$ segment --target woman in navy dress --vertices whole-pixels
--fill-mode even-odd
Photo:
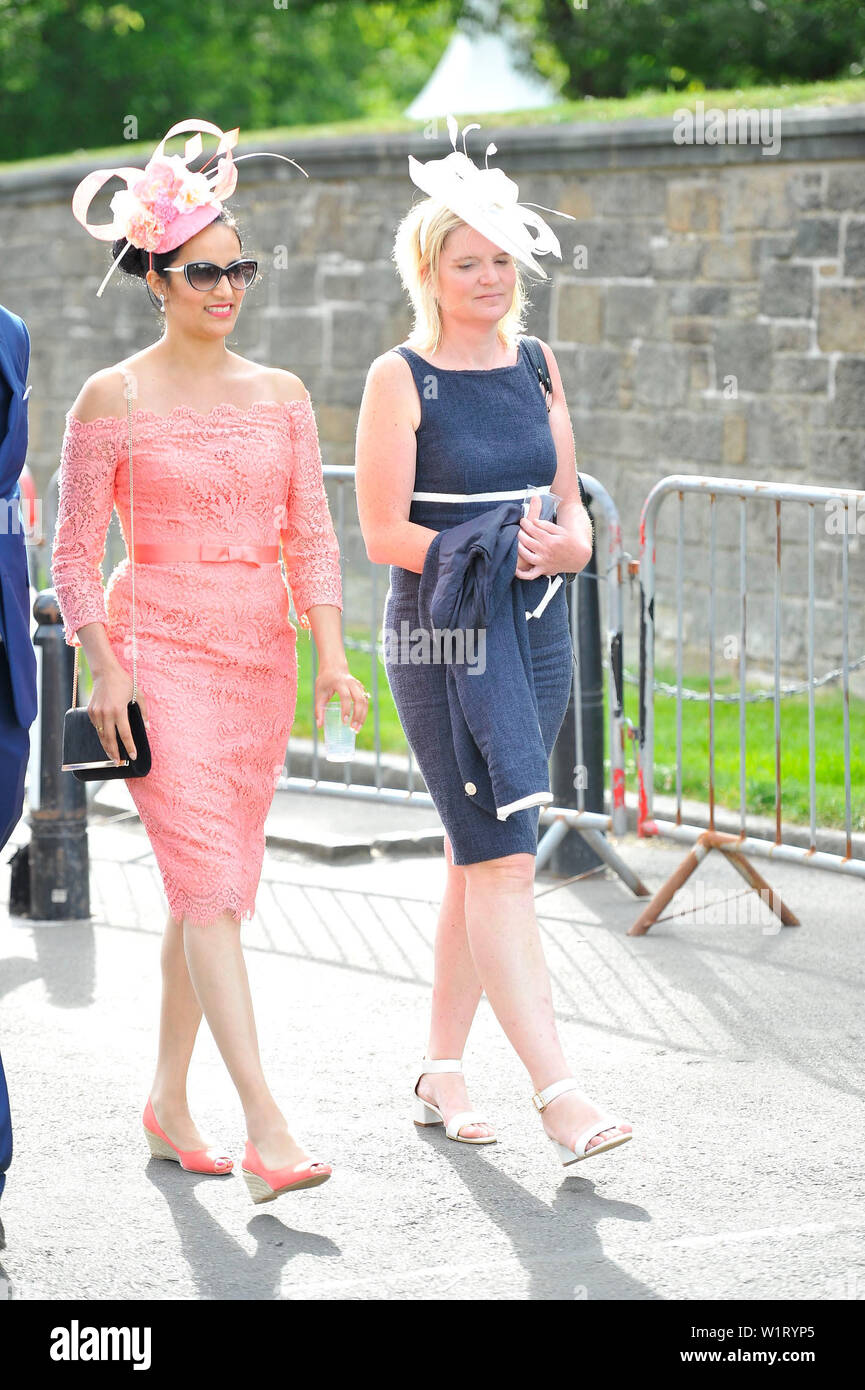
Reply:
[[[449,1139],[478,1144],[494,1142],[492,1126],[470,1108],[461,1066],[463,1049],[483,991],[530,1075],[545,1130],[567,1165],[630,1140],[631,1125],[599,1110],[572,1077],[558,1039],[549,980],[534,909],[533,886],[539,812],[536,797],[501,821],[472,801],[473,786],[460,778],[449,715],[444,664],[412,664],[399,635],[419,628],[418,588],[427,550],[437,532],[478,516],[501,500],[552,490],[560,499],[556,522],[539,520],[540,500],[535,497],[522,524],[514,579],[523,587],[528,635],[540,728],[548,757],[565,716],[571,683],[572,655],[564,582],[553,591],[554,576],[581,571],[592,554],[591,522],[580,499],[572,430],[559,371],[550,348],[541,343],[553,389],[549,410],[520,332],[527,300],[518,262],[544,277],[534,255],[560,246],[547,224],[516,202],[516,186],[498,170],[477,169],[463,152],[439,161],[410,162],[412,178],[429,196],[412,207],[397,232],[394,256],[413,305],[416,320],[408,342],[376,359],[369,371],[358,426],[357,489],[361,526],[370,560],[391,565],[384,618],[386,671],[403,728],[444,826],[447,884],[437,925],[433,998],[427,1054],[419,1066],[413,1100],[417,1124],[444,1123]],[[491,688],[486,694],[493,719],[502,692]]]

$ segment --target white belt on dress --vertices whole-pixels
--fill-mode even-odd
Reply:
[[[411,494],[411,500],[436,501],[457,503],[490,500],[494,501],[523,499],[527,493],[545,494],[550,492],[550,485],[539,487],[514,490],[481,492],[472,494],[416,491]]]
[[[549,484],[541,487],[501,491],[496,491],[468,494],[414,491],[411,495],[411,500],[438,501],[456,503],[478,501],[493,501],[522,499],[528,494],[547,494],[551,490]],[[559,575],[554,578],[547,575],[548,582],[547,589],[536,609],[532,611],[526,610],[526,619],[539,618],[562,583],[562,577]]]

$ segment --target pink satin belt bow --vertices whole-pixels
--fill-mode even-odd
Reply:
[[[154,563],[173,563],[179,561],[238,561],[258,565],[277,563],[279,559],[279,547],[223,543],[164,542],[138,544],[135,548],[135,561]]]

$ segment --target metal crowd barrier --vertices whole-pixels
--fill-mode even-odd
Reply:
[[[632,925],[629,935],[643,935],[669,901],[711,849],[720,851],[786,926],[798,921],[745,856],[762,856],[865,877],[865,859],[853,853],[849,697],[849,671],[865,663],[865,656],[851,663],[849,645],[849,536],[857,534],[857,511],[865,506],[864,491],[703,476],[670,475],[656,484],[645,499],[641,520],[641,628],[638,834],[661,835],[696,846]],[[784,840],[781,764],[781,697],[788,692],[781,689],[781,622],[782,502],[807,506],[807,661],[808,725],[810,836],[807,848]],[[699,494],[709,501],[707,648],[708,666],[708,829],[683,820],[681,776],[683,619],[695,611],[691,599],[686,605],[684,494]],[[654,816],[654,726],[656,603],[665,596],[658,593],[657,528],[659,507],[670,494],[678,495],[675,580],[676,662],[676,704],[676,815],[673,821]],[[839,676],[843,692],[843,744],[846,852],[842,855],[816,849],[815,687]],[[748,570],[747,521],[749,509],[773,502],[774,520],[767,549],[773,553],[773,692],[746,693],[746,609]],[[844,510],[841,532],[841,656],[839,669],[815,680],[815,530],[818,505],[826,516],[828,506]],[[718,503],[720,497],[738,498],[737,612],[723,630],[738,639],[738,695],[726,696],[714,692],[717,619],[716,567]],[[746,801],[746,703],[759,698],[774,700],[775,835],[773,840],[749,831]],[[735,835],[715,829],[715,704],[732,700],[739,704],[739,832]]]
[[[540,809],[539,869],[572,830],[639,896],[650,897],[649,891],[605,837],[626,833],[625,740],[632,742],[636,760],[639,834],[664,836],[694,847],[629,930],[631,935],[643,935],[711,849],[718,849],[786,926],[798,920],[747,859],[746,855],[779,859],[865,877],[865,859],[853,850],[849,685],[850,672],[865,663],[865,656],[851,662],[849,643],[850,597],[850,535],[857,535],[857,516],[865,506],[865,491],[688,475],[667,476],[653,487],[644,504],[640,526],[641,558],[635,562],[623,547],[619,517],[613,499],[596,477],[581,473],[593,509],[599,510],[607,536],[603,563],[596,544],[599,572],[583,581],[596,583],[605,626],[603,663],[608,695],[609,768],[605,810],[589,810],[584,781],[575,779],[573,804]],[[342,781],[333,780],[314,724],[309,744],[293,737],[278,788],[387,803],[432,806],[405,740],[397,753],[382,748],[381,701],[390,697],[381,662],[380,630],[387,580],[385,568],[367,561],[357,526],[352,466],[324,466],[341,557],[348,609],[360,575],[369,586],[364,638],[346,637],[346,646],[369,654],[373,750],[346,764]],[[802,686],[809,698],[809,845],[805,847],[784,839],[780,701],[791,690],[781,689],[782,540],[781,503],[807,505],[807,680]],[[706,636],[709,690],[703,697],[708,705],[708,826],[687,823],[682,810],[682,701],[696,695],[683,687],[683,624],[695,618],[694,585],[685,572],[685,493],[702,495],[709,503]],[[666,496],[678,494],[674,599],[677,684],[666,692],[676,697],[676,809],[674,821],[654,816],[655,744],[655,654],[659,569],[656,558],[659,509]],[[749,508],[774,503],[774,525],[763,553],[773,552],[774,651],[772,691],[746,692],[746,602],[748,586],[747,523]],[[836,854],[817,849],[815,689],[836,676],[842,682],[846,853]],[[815,535],[817,507],[843,507],[843,521],[838,538],[841,566],[841,653],[839,670],[815,678]],[[718,633],[717,536],[719,498],[739,499],[737,584],[738,694],[726,696],[715,691],[716,641]],[[746,705],[757,698],[774,700],[775,839],[753,831],[746,804]],[[740,756],[738,834],[726,833],[715,826],[714,707],[730,700],[739,704]],[[623,579],[640,575],[639,727],[635,730],[623,709]],[[587,765],[580,670],[576,661],[572,732],[577,769]],[[577,582],[569,587],[571,627],[575,653],[580,651],[580,611]],[[109,570],[124,554],[119,528],[112,522],[105,551]],[[307,679],[312,693],[316,674],[315,646]],[[98,793],[99,784],[89,783],[88,796]],[[350,554],[351,574],[346,583],[346,557]],[[724,633],[731,633],[731,620],[725,618]]]
[[[607,537],[606,568],[596,577],[606,594],[606,637],[605,664],[609,695],[609,765],[608,810],[593,811],[586,808],[586,789],[581,778],[575,778],[575,805],[553,805],[541,808],[540,821],[547,829],[539,841],[537,866],[542,867],[570,830],[576,830],[607,865],[614,869],[637,896],[648,896],[648,890],[605,838],[605,831],[622,836],[628,827],[624,792],[624,754],[627,722],[623,710],[622,658],[623,612],[622,589],[630,558],[622,548],[620,520],[614,501],[601,483],[591,475],[580,472],[586,490],[603,515]],[[344,781],[333,781],[323,775],[319,735],[314,726],[308,776],[292,775],[290,754],[285,775],[277,782],[280,789],[403,804],[433,806],[430,795],[422,786],[407,742],[396,759],[383,754],[379,714],[381,691],[387,691],[387,682],[379,661],[381,649],[378,637],[387,585],[387,570],[364,559],[370,578],[369,638],[361,641],[346,640],[347,649],[363,650],[371,657],[371,712],[375,745],[367,784],[350,780],[361,760],[345,764]],[[355,522],[354,486],[355,470],[350,466],[324,465],[325,481],[336,485],[331,507],[342,559],[344,588],[347,592],[345,564],[348,505]],[[574,738],[577,768],[587,764],[581,706],[579,663],[575,661]],[[576,582],[570,586],[571,629],[575,652],[579,651],[579,610]],[[310,691],[314,686],[317,663],[312,663],[309,675]],[[386,780],[403,780],[405,786],[385,786]]]

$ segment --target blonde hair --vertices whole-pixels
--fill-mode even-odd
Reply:
[[[412,206],[398,227],[392,255],[404,287],[409,295],[414,313],[414,321],[408,341],[420,348],[435,351],[441,343],[442,319],[436,293],[441,253],[447,236],[452,230],[468,224],[448,207],[426,197]],[[511,305],[498,324],[497,335],[504,346],[513,347],[524,330],[526,316],[529,305],[525,280],[519,266],[515,261],[516,278]],[[421,252],[420,235],[422,223],[425,227],[425,247]]]

